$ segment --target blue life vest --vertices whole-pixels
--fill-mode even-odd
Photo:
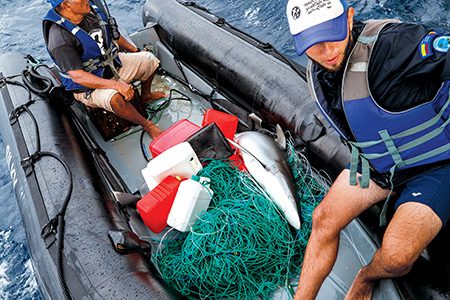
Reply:
[[[107,18],[101,10],[96,6],[92,4],[91,10],[99,21],[100,26],[103,32],[103,38],[106,39],[105,44],[107,48],[103,55],[102,52],[98,44],[89,34],[79,27],[61,16],[53,9],[49,10],[44,18],[43,23],[44,38],[48,43],[48,32],[51,24],[55,23],[69,31],[78,39],[82,46],[83,50],[81,57],[83,71],[84,70],[97,76],[102,77],[106,66],[110,65],[114,72],[114,61],[117,66],[122,66],[118,56],[118,48],[113,41],[111,37],[109,28],[107,24]],[[60,72],[62,82],[66,90],[89,91],[90,89],[74,82],[67,73]],[[52,59],[55,62],[54,58],[49,51],[49,53]]]
[[[395,171],[450,159],[450,129],[446,127],[450,122],[450,101],[449,97],[450,81],[445,81],[433,99],[407,110],[399,112],[391,112],[379,106],[372,96],[368,84],[368,71],[371,53],[380,32],[384,26],[398,20],[379,20],[377,21],[368,21],[363,31],[356,42],[345,67],[342,86],[342,105],[346,119],[355,140],[351,139],[345,131],[337,118],[332,115],[330,107],[325,98],[321,89],[312,72],[311,64],[309,67],[308,74],[311,90],[322,112],[341,136],[349,142],[352,148],[352,154],[350,184],[356,185],[356,176],[359,162],[362,168],[361,187],[368,187],[370,176],[370,167],[382,174],[390,174],[391,184]]]

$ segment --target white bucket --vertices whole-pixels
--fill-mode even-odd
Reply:
[[[179,176],[183,178],[189,178],[193,175],[197,174],[202,168],[201,164],[191,145],[187,142],[183,142],[168,149],[150,161],[145,168],[141,171],[145,181],[150,191],[154,189],[162,180],[168,176]]]

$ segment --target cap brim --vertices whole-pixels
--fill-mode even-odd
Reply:
[[[304,52],[312,46],[319,43],[324,42],[329,42],[340,41],[344,40],[347,36],[348,32],[347,25],[347,11],[344,9],[344,13],[338,17],[328,21],[309,28],[294,36],[294,42],[297,54],[300,55],[304,54]]]

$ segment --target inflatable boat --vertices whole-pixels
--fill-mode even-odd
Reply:
[[[41,65],[31,57],[15,52],[0,55],[0,121],[0,132],[6,148],[7,161],[27,235],[27,239],[38,284],[45,299],[180,299],[186,296],[163,279],[149,256],[155,235],[145,224],[136,207],[136,202],[144,198],[149,189],[141,173],[152,159],[148,149],[151,139],[138,128],[103,112],[88,110],[79,103],[74,103],[61,88],[53,66]],[[144,27],[129,37],[140,49],[151,49],[161,62],[158,76],[159,88],[177,92],[181,101],[175,101],[160,114],[157,125],[164,130],[183,120],[200,127],[206,110],[213,109],[238,117],[238,131],[243,132],[278,125],[292,136],[296,149],[302,152],[315,167],[325,170],[333,179],[349,160],[348,150],[321,116],[309,93],[305,80],[304,67],[288,60],[269,45],[248,36],[194,3],[183,3],[172,0],[148,0],[143,7]],[[355,219],[342,233],[337,262],[321,288],[318,299],[343,299],[358,270],[370,261],[380,241],[378,231],[372,229],[369,216],[367,223]],[[422,267],[405,279],[381,281],[375,289],[373,299],[421,299],[442,297],[424,275],[433,272],[425,253]],[[281,288],[272,294],[274,299],[289,299],[290,295]]]

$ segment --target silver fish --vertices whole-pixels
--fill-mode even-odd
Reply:
[[[296,229],[300,229],[300,220],[294,196],[295,192],[295,188],[292,174],[287,163],[287,155],[275,141],[274,139],[262,133],[254,131],[248,131],[236,135],[235,140],[246,167],[248,171],[252,176],[263,188],[272,200],[284,214],[288,222]]]

